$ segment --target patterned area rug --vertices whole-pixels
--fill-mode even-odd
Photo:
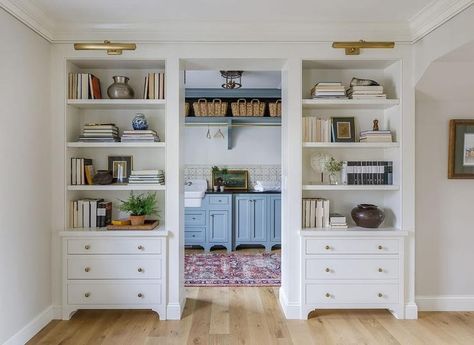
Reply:
[[[185,286],[280,286],[281,280],[281,271],[280,267],[281,263],[280,253],[263,253],[247,254],[238,253],[187,253],[185,256]]]

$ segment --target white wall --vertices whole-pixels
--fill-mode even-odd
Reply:
[[[227,141],[228,135],[226,127],[210,127],[210,131],[212,139],[207,139],[206,135],[209,127],[201,127],[193,128],[187,127],[185,131],[185,165],[279,165],[281,162],[281,127],[256,127],[232,128],[232,138],[233,146],[231,150],[227,150]],[[218,138],[214,138],[214,134],[218,131],[220,128],[226,139]]]
[[[51,88],[49,75],[50,57],[50,44],[4,11],[0,9],[0,73],[1,77],[0,88],[1,125],[2,133],[0,137],[1,174],[0,181],[1,190],[0,205],[0,295],[0,343],[4,343],[44,311],[48,314],[48,308],[51,304],[51,268],[50,255],[51,233],[51,148],[50,113],[49,109]],[[23,333],[11,340],[22,344],[26,340]],[[41,320],[36,320],[36,326],[41,326]]]
[[[416,96],[416,261],[416,292],[420,310],[458,310],[474,308],[474,272],[472,265],[474,258],[473,244],[474,240],[474,229],[472,218],[474,199],[474,180],[451,180],[447,178],[448,155],[449,119],[474,118],[474,100],[473,96],[474,86],[474,53],[470,63],[455,61],[434,62],[430,65],[417,85]]]

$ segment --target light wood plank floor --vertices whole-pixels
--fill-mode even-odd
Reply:
[[[28,344],[72,344],[76,345],[105,344],[119,345],[142,344],[148,345],[157,344],[213,344],[217,345],[238,344],[253,344],[257,345],[274,344],[323,345],[332,344],[349,345],[372,344],[376,345],[389,344],[425,345],[456,344],[474,344],[474,312],[430,313],[420,313],[420,319],[402,321],[394,319],[387,311],[323,311],[315,313],[309,321],[285,320],[279,307],[276,288],[186,288],[188,297],[182,321],[160,321],[157,315],[150,311],[78,311],[70,321],[53,321],[32,339]]]

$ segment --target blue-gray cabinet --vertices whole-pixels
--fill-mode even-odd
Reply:
[[[280,194],[252,193],[244,193],[240,194],[208,194],[204,197],[201,208],[185,208],[185,245],[195,245],[202,246],[207,252],[216,245],[223,246],[229,251],[240,245],[263,245],[268,252],[273,246],[281,244],[281,199]]]

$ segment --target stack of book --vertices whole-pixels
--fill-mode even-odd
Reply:
[[[152,130],[128,130],[124,131],[121,137],[121,141],[124,142],[157,142],[161,141],[156,131]]]
[[[94,168],[92,164],[92,159],[84,158],[71,158],[71,175],[70,173],[71,180],[71,185],[93,185]]]
[[[343,184],[352,185],[393,185],[393,161],[344,161],[342,169],[342,178]]]
[[[329,200],[321,198],[304,198],[302,206],[302,222],[303,228],[329,228],[330,224],[330,219],[329,214],[330,208],[330,204]]]
[[[360,142],[366,142],[370,143],[371,142],[375,143],[386,142],[392,142],[392,135],[390,130],[379,130],[375,131],[371,130],[366,130],[368,131],[364,131],[360,132]]]
[[[91,74],[83,73],[69,73],[68,78],[68,99],[100,99],[102,98],[101,94],[100,81],[98,78]]]
[[[116,142],[120,141],[119,134],[119,129],[113,124],[86,124],[83,129],[82,134],[79,138],[79,141],[84,142]]]
[[[165,99],[165,73],[149,73],[145,78],[144,92],[143,99]]]
[[[307,117],[303,117],[303,140],[306,142],[331,142],[331,119],[323,119],[309,116]]]
[[[70,228],[87,228],[104,227],[111,223],[112,215],[112,203],[104,201],[104,199],[81,199],[79,200],[71,201],[69,210]]]
[[[347,91],[347,96],[351,99],[386,99],[386,95],[383,90],[383,86],[378,85],[376,86],[351,86]]]
[[[341,98],[345,99],[346,97],[345,87],[339,82],[320,82],[315,85],[311,90],[311,94],[312,98],[316,99],[321,98]]]
[[[129,184],[157,184],[164,185],[165,183],[164,174],[163,170],[133,170],[128,180]]]
[[[333,229],[346,229],[348,228],[347,224],[346,217],[340,214],[336,213],[331,213],[329,217],[330,217],[330,227]]]

